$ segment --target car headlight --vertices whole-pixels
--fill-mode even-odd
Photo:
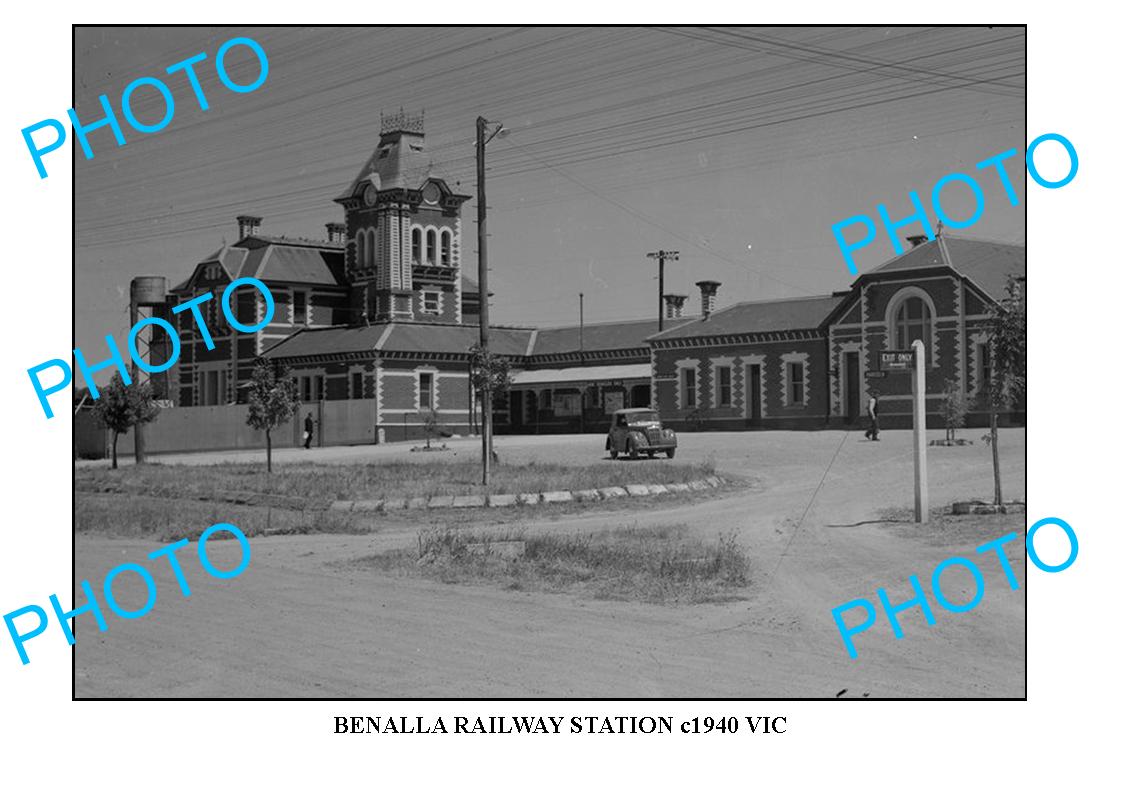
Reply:
[[[676,432],[672,429],[665,429],[665,431],[666,435],[670,437],[674,437]]]

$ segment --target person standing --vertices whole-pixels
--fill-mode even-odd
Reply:
[[[308,412],[304,421],[304,446],[306,449],[310,449],[313,436],[314,426],[314,421],[311,412]]]
[[[870,425],[865,434],[866,438],[874,441],[878,441],[879,428],[878,419],[878,393],[875,391],[871,391],[869,401],[867,407],[867,412],[869,417]]]

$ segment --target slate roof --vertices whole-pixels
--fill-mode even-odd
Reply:
[[[379,191],[397,188],[418,188],[431,175],[432,165],[430,157],[425,151],[423,135],[400,131],[381,136],[378,146],[366,161],[348,187],[335,201],[343,200],[354,195],[360,184],[369,181]]]
[[[844,296],[816,296],[810,297],[742,302],[713,313],[708,319],[698,319],[672,330],[650,336],[648,340],[655,341],[674,339],[697,338],[725,335],[815,329],[821,325],[832,310],[843,300]]]
[[[345,285],[343,255],[342,251],[287,244],[283,245],[269,245],[249,250],[236,275],[238,278],[250,276],[266,281],[290,282],[339,286]]]
[[[393,322],[351,327],[331,327],[319,329],[305,329],[289,337],[266,351],[265,356],[272,358],[286,358],[353,353],[370,353],[375,351],[418,352],[466,353],[479,339],[478,327],[452,324],[428,324],[413,322]],[[524,356],[532,330],[515,328],[491,327],[488,346],[493,353],[507,356]]]
[[[658,331],[658,320],[640,320],[596,323],[586,324],[582,335],[580,326],[572,326],[539,329],[530,354],[541,355],[580,351],[583,336],[583,348],[586,352],[646,347],[646,339]],[[664,321],[665,331],[693,322],[693,318],[669,319]]]
[[[868,276],[928,267],[947,265],[976,284],[993,299],[1000,300],[1005,294],[1006,274],[1026,275],[1026,247],[1021,245],[941,235],[940,239],[927,241],[907,251],[869,272]]]

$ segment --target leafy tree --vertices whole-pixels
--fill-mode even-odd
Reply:
[[[990,415],[990,432],[988,440],[992,449],[992,455],[996,506],[1003,503],[998,446],[998,414],[1000,410],[1014,407],[1024,397],[1026,388],[1026,340],[1027,336],[1026,305],[1022,279],[1012,276],[1007,276],[1006,295],[989,313],[987,328],[989,333],[990,377],[984,387],[983,397]]]
[[[493,398],[506,393],[511,384],[510,366],[508,360],[489,351],[484,353],[478,344],[469,349],[471,382],[474,393],[482,398],[486,393]],[[487,425],[489,432],[488,447],[489,455],[494,459],[495,455],[491,447],[492,418],[489,417]]]
[[[150,423],[158,416],[160,409],[154,398],[151,384],[147,382],[141,384],[134,381],[126,387],[119,373],[115,373],[109,385],[101,390],[99,398],[93,402],[92,408],[98,424],[112,431],[112,469],[118,469],[117,447],[119,435],[125,433],[133,426]]]
[[[281,363],[260,358],[255,365],[248,392],[249,409],[246,422],[252,428],[264,431],[267,445],[267,471],[272,473],[271,440],[272,430],[290,420],[298,410],[300,405],[299,397],[288,367]]]
[[[967,402],[964,396],[961,384],[956,380],[952,380],[947,383],[945,396],[943,404],[943,411],[945,424],[946,438],[948,442],[955,441],[955,431],[964,426],[967,410]]]

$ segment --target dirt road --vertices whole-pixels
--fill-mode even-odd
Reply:
[[[908,432],[887,432],[878,444],[841,432],[682,435],[683,459],[713,458],[720,471],[761,478],[762,487],[701,504],[661,507],[657,501],[637,502],[626,522],[685,522],[700,536],[735,531],[751,557],[751,582],[744,601],[673,607],[591,600],[399,578],[344,566],[355,557],[415,543],[415,528],[398,523],[370,536],[255,537],[250,568],[233,581],[218,581],[204,573],[194,553],[179,555],[193,595],[185,600],[166,566],[153,567],[160,594],[152,614],[130,622],[111,615],[109,631],[100,635],[88,615],[78,618],[76,696],[565,697],[832,697],[844,688],[848,697],[1019,697],[1025,694],[1025,590],[1009,591],[996,559],[976,557],[986,577],[986,596],[973,612],[952,615],[935,606],[937,624],[929,627],[915,607],[899,615],[906,637],[895,639],[883,614],[872,629],[856,637],[859,660],[846,656],[830,608],[885,588],[897,603],[908,599],[907,577],[914,572],[926,584],[936,563],[1002,535],[994,519],[978,517],[977,532],[946,539],[914,526],[875,523],[880,508],[911,506],[911,440]],[[971,447],[929,449],[933,505],[989,494],[990,449],[978,442]],[[77,575],[98,582],[105,572],[123,561],[140,561],[161,543],[80,536],[76,541]],[[599,436],[501,440],[507,463],[529,460],[579,461],[598,454]],[[1007,496],[1025,496],[1024,431],[1003,429],[1003,463]],[[621,513],[593,513],[531,523],[527,530],[557,533],[619,526]],[[943,582],[950,599],[967,602],[971,581],[948,574]],[[1008,546],[1019,581],[1025,582],[1024,545]],[[235,542],[211,542],[215,558],[238,556]],[[121,582],[118,600],[134,607],[144,600]]]

